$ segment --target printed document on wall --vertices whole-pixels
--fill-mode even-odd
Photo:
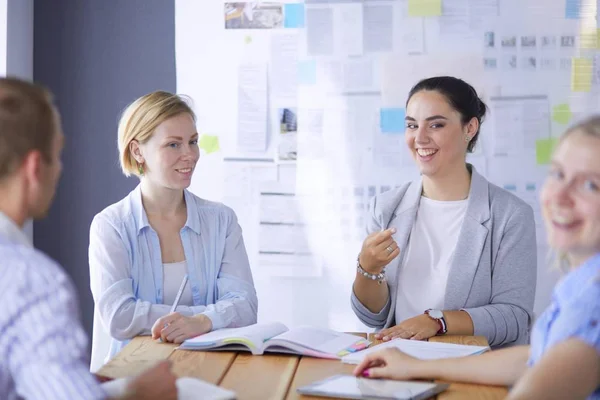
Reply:
[[[512,97],[491,97],[491,114],[493,118],[493,129],[494,135],[493,156],[509,156],[523,154],[535,156],[536,144],[539,139],[547,138],[550,134],[550,110],[547,96],[516,96]]]
[[[239,66],[238,75],[238,133],[237,138],[238,150],[244,153],[248,152],[253,153],[266,151],[268,139],[267,86],[267,71],[266,64],[243,64]]]

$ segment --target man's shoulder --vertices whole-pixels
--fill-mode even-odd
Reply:
[[[0,241],[0,259],[3,261],[0,264],[0,279],[2,290],[0,290],[0,298],[6,293],[23,290],[24,286],[30,289],[37,288],[45,290],[58,287],[68,281],[68,277],[61,267],[53,260],[42,252],[30,247],[12,243]]]

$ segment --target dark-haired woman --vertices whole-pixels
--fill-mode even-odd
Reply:
[[[358,258],[351,302],[354,311],[362,322],[380,330],[377,337],[385,341],[397,338],[424,340],[437,334],[484,335],[493,348],[528,343],[529,328],[532,321],[537,269],[537,254],[535,224],[532,208],[514,195],[490,183],[466,162],[466,153],[473,151],[487,109],[473,87],[459,79],[451,77],[435,77],[421,81],[411,89],[406,106],[406,143],[421,174],[421,178],[375,197],[371,202],[365,240]]]

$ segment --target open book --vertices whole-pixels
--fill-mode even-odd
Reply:
[[[321,358],[339,359],[343,356],[367,348],[370,342],[358,336],[342,333],[327,329],[311,327],[299,327],[291,329],[280,323],[267,323],[265,324],[256,324],[241,328],[231,328],[221,329],[186,340],[182,344],[179,348],[189,350],[238,350],[249,351],[256,356],[267,352],[297,354]]]
[[[342,362],[352,364],[359,364],[367,354],[377,352],[389,348],[396,348],[409,355],[419,359],[430,360],[446,358],[461,357],[480,354],[490,349],[486,346],[480,346],[464,345],[448,343],[411,340],[398,338],[372,347],[364,351],[357,353],[347,355],[342,358]]]

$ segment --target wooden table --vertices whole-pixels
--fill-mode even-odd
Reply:
[[[354,366],[342,363],[337,360],[328,360],[288,355],[273,355],[253,356],[249,353],[241,352],[210,352],[183,350],[176,349],[177,345],[160,343],[146,336],[133,339],[121,352],[98,371],[98,375],[111,378],[120,378],[136,375],[158,361],[168,359],[172,361],[174,373],[180,377],[195,377],[234,391],[240,400],[251,399],[307,399],[319,399],[314,397],[297,395],[296,388],[335,374],[351,374]],[[464,399],[503,399],[507,394],[507,388],[469,384],[452,383],[448,390],[436,398],[445,400]],[[429,339],[435,341],[475,345],[488,345],[484,337],[465,336],[445,336]],[[380,342],[371,338],[374,345]],[[356,334],[365,337],[367,334]]]

